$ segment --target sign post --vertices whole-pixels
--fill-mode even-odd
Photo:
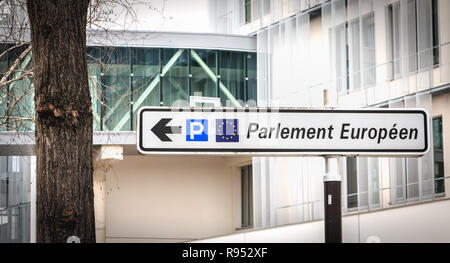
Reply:
[[[325,239],[325,243],[342,243],[342,216],[341,193],[342,175],[338,173],[340,172],[339,165],[339,158],[332,156],[325,156],[325,165],[324,188],[324,221]]]
[[[341,179],[338,156],[419,157],[425,154],[429,148],[429,129],[427,112],[421,109],[365,109],[355,110],[333,109],[275,108],[187,108],[143,107],[138,111],[137,140],[137,149],[143,154],[245,155],[250,156],[325,156],[324,198],[325,218],[325,243],[342,243],[341,190]]]

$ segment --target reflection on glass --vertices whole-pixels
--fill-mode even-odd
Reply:
[[[1,92],[0,95],[0,116],[6,116],[7,114],[6,92]],[[7,70],[8,64],[7,55],[5,55],[0,57],[0,79],[3,78],[4,74]],[[0,53],[2,53],[8,49],[7,45],[0,45]],[[6,125],[2,124],[1,126],[0,124],[0,131],[2,131],[6,130]],[[3,118],[0,119],[1,123],[3,123]]]
[[[346,158],[347,176],[347,208],[351,209],[352,208],[357,208],[358,206],[358,192],[357,171],[357,159],[354,157],[348,157]]]
[[[34,129],[34,90],[31,79],[28,77],[22,77],[24,73],[30,69],[31,65],[31,52],[28,48],[29,46],[25,45],[14,47],[14,44],[4,44],[0,46],[0,53],[3,54],[0,59],[0,78],[5,77],[5,73],[15,64],[13,71],[9,73],[6,80],[16,80],[8,85],[4,85],[0,94],[0,130],[17,130],[21,131]],[[21,56],[23,57],[19,60],[17,59]],[[8,119],[7,123],[4,122]]]
[[[0,116],[5,116],[0,119],[1,126],[0,127],[0,131],[4,131],[7,130],[7,124],[3,124],[4,120],[6,120],[6,116],[8,115],[8,110],[7,112],[8,107],[7,98],[7,93],[5,92],[1,92],[0,95]],[[3,78],[8,68],[8,54],[6,54],[0,57],[0,78]],[[6,51],[9,47],[9,45],[1,45],[0,48],[0,53],[2,53]]]
[[[224,86],[220,90],[220,97],[222,106],[244,106],[245,95],[244,91],[245,81],[245,77],[244,64],[245,54],[244,52],[226,51],[220,51],[220,80]],[[232,102],[238,100],[239,104],[238,105]]]
[[[375,56],[375,27],[374,18],[373,14],[371,14],[362,18],[362,27],[363,39],[362,37],[363,45],[363,84],[366,86],[375,84],[376,80],[376,76],[375,63],[376,65]]]
[[[88,74],[88,81],[90,88],[91,100],[92,104],[93,120],[93,130],[96,131],[101,130],[101,98],[102,94],[101,83],[101,62],[100,58],[101,54],[101,48],[97,47],[88,47],[87,50]]]
[[[163,106],[172,106],[175,101],[183,100],[189,102],[188,85],[189,81],[188,58],[187,50],[179,49],[164,49],[162,59],[163,64],[162,75],[162,88]]]
[[[247,72],[248,76],[247,87],[247,102],[248,106],[253,107],[251,106],[256,106],[257,96],[257,61],[256,57],[257,57],[256,53],[247,53]]]
[[[130,115],[130,75],[131,71],[130,64],[130,57],[129,48],[118,47],[120,48],[110,48],[104,49],[106,55],[102,56],[103,62],[103,75],[101,79],[103,86],[103,96],[104,106],[102,110],[103,112],[103,130],[123,130],[121,131],[131,130],[130,119],[129,118],[124,118],[125,115]]]
[[[191,94],[189,95],[208,97],[217,97],[217,56],[217,51],[213,50],[193,50],[191,56],[191,72],[192,76],[191,81]]]
[[[133,69],[133,90],[132,94],[133,106],[133,131],[136,127],[136,121],[137,111],[140,107],[147,106],[159,106],[160,102],[159,77],[160,66],[159,63],[160,49],[156,48],[134,48],[133,51],[132,61]]]
[[[443,140],[442,117],[433,118],[433,135],[434,157],[434,164],[435,186],[435,194],[445,193],[445,184],[444,177],[445,179],[444,166],[444,161]]]
[[[174,102],[181,100],[188,105],[191,96],[220,97],[222,106],[242,107],[246,102],[250,106],[256,106],[257,91],[256,72],[256,53],[210,50],[118,47],[91,46],[87,48],[88,78],[92,106],[94,131],[128,131],[136,129],[136,118],[138,109],[144,106],[172,106]],[[4,118],[11,112],[14,118],[10,118],[8,122],[0,125],[0,130],[34,130],[34,89],[30,79],[25,78],[5,86],[6,92],[0,93],[0,116]],[[24,45],[0,57],[0,77],[4,76],[10,67],[28,46]],[[16,72],[11,73],[10,79],[29,69],[31,65],[31,52],[18,63]],[[8,100],[14,101],[7,98],[6,94],[21,99],[21,103],[16,105],[14,109],[8,109]],[[12,44],[2,44],[0,48],[0,52],[6,51]],[[20,119],[20,123],[16,123],[15,119]]]

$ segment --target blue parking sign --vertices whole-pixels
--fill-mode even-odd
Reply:
[[[204,119],[187,119],[186,122],[186,141],[208,141],[208,120]]]

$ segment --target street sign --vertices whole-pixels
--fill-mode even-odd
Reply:
[[[186,153],[201,154],[242,154],[256,156],[264,156],[289,155],[294,156],[353,155],[378,156],[420,156],[428,152],[429,142],[428,121],[427,112],[421,109],[368,109],[358,110],[267,108],[188,108],[143,107],[138,111],[137,149],[144,154],[182,154]]]

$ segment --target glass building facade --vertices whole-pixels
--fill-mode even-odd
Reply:
[[[89,46],[87,50],[89,76],[95,131],[134,131],[136,127],[136,118],[137,110],[143,106],[189,106],[190,96],[211,97],[220,98],[221,105],[231,107],[256,106],[256,53],[221,50],[196,49],[155,48],[133,47],[103,47]],[[27,76],[6,86],[7,92],[2,92],[0,108],[0,130],[34,130],[34,91],[31,79]],[[31,51],[26,51],[27,47],[22,46],[0,58],[0,77],[4,77],[12,65],[17,65],[11,73],[6,76],[9,80],[17,79],[31,67]],[[13,45],[2,45],[0,50],[6,50]]]
[[[15,131],[34,130],[34,90],[32,84],[30,69],[31,69],[31,52],[27,45],[17,45],[15,48],[13,44],[0,44],[0,78],[4,84],[0,86],[0,131],[10,130]]]
[[[188,49],[158,48],[124,47],[88,47],[88,64],[94,116],[94,130],[109,131],[132,131],[136,129],[136,118],[137,110],[143,106],[189,106],[190,96],[213,97],[220,98],[221,106],[239,107],[256,105],[256,53],[232,51]]]

